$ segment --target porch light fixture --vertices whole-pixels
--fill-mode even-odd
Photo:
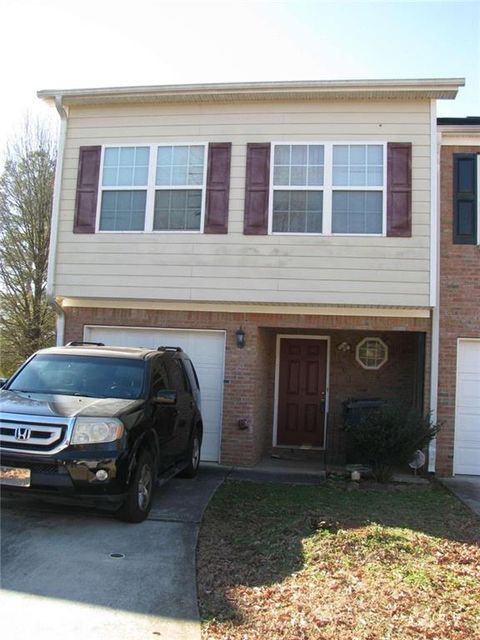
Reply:
[[[336,349],[340,352],[347,352],[351,350],[351,346],[348,342],[344,341],[345,342],[339,343],[336,347]]]
[[[241,349],[245,347],[245,333],[241,326],[236,332],[236,346]]]

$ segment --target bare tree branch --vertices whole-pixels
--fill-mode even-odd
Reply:
[[[51,212],[56,156],[56,152],[52,132],[44,124],[27,117],[22,131],[8,148],[4,172],[0,179],[0,370],[7,375],[34,351],[53,342],[54,334],[54,315],[46,302],[46,283]]]

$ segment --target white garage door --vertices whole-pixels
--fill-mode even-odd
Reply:
[[[480,475],[480,339],[459,339],[458,344],[456,400],[455,438],[454,470],[455,474]]]
[[[200,383],[202,403],[202,413],[204,428],[204,434],[202,448],[202,460],[218,462],[219,458],[221,434],[223,393],[225,338],[224,331],[201,331],[169,329],[134,328],[99,326],[86,326],[84,332],[84,340],[89,341],[99,341],[107,345],[154,348],[161,346],[179,346],[189,355],[195,367]]]

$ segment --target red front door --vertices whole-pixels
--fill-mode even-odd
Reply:
[[[280,358],[278,408],[277,433],[277,445],[324,447],[325,422],[326,380],[327,354],[327,341],[322,339],[285,339],[280,339]]]

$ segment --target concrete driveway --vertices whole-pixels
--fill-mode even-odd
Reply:
[[[122,523],[108,514],[85,509],[46,504],[24,498],[20,500],[2,498],[1,543],[1,609],[0,634],[10,640],[41,640],[98,638],[102,640],[144,640],[157,638],[167,640],[200,640],[200,631],[196,589],[195,554],[199,522],[211,496],[224,479],[225,470],[203,470],[194,480],[174,479],[158,490],[149,519],[138,525]]]
[[[480,516],[480,476],[462,475],[457,475],[453,477],[439,478],[440,482],[477,515]]]

